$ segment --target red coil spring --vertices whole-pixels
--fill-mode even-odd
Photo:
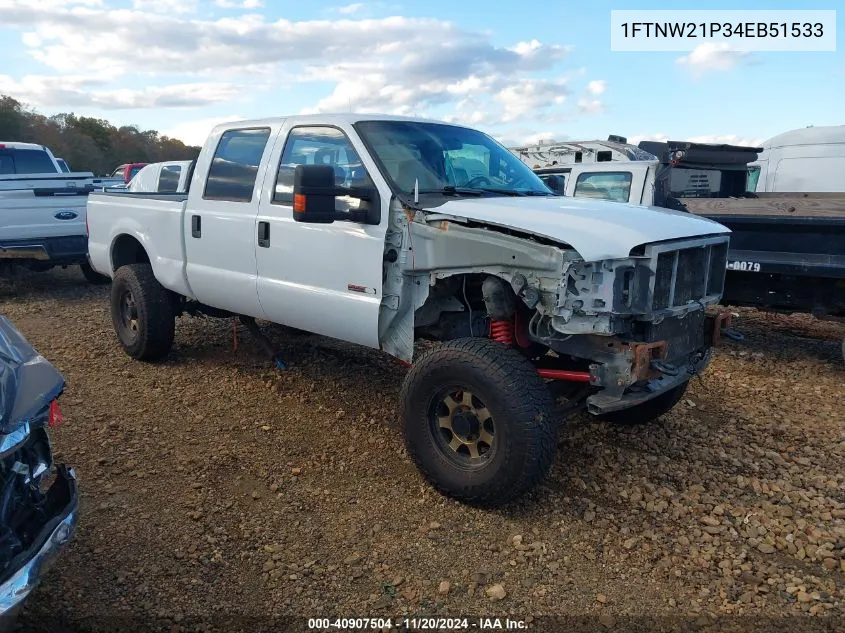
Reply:
[[[514,341],[514,325],[512,320],[491,320],[490,327],[490,338],[506,345],[512,345]]]

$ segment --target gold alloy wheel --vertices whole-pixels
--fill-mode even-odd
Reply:
[[[475,467],[483,465],[492,454],[495,444],[495,428],[493,418],[483,401],[468,390],[453,387],[442,392],[440,397],[435,399],[433,425],[438,446],[446,457],[464,467]]]

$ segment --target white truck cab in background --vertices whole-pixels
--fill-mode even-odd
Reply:
[[[148,164],[139,171],[132,179],[126,189],[130,192],[149,192],[170,193],[174,192],[183,193],[187,191],[193,161],[168,161]]]
[[[485,133],[457,125],[412,118],[348,114],[280,117],[218,125],[203,145],[187,193],[92,193],[88,205],[90,259],[95,270],[112,278],[111,315],[120,346],[134,359],[152,361],[167,357],[174,339],[174,318],[185,313],[240,318],[255,334],[257,318],[381,350],[412,366],[404,379],[399,414],[410,456],[436,488],[467,502],[493,506],[514,499],[542,480],[554,461],[558,420],[578,409],[621,423],[642,423],[656,418],[678,402],[692,377],[705,369],[727,316],[715,308],[722,294],[729,235],[725,226],[689,214],[600,200],[555,196],[521,160]],[[437,342],[418,358],[414,351],[417,338]],[[555,396],[567,398],[564,411],[555,407]]]

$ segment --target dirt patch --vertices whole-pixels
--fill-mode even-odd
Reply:
[[[132,362],[117,346],[108,311],[108,287],[88,286],[76,269],[22,277],[13,284],[0,281],[0,309],[65,376],[68,384],[61,402],[67,422],[51,434],[58,458],[76,467],[81,489],[81,522],[75,538],[29,601],[20,621],[23,630],[154,630],[177,631],[281,630],[282,616],[396,617],[401,614],[532,616],[563,614],[589,617],[603,631],[644,616],[699,620],[719,616],[766,618],[811,614],[841,624],[845,588],[845,415],[845,370],[839,352],[845,326],[802,316],[770,315],[742,309],[736,324],[747,341],[726,344],[701,380],[696,380],[679,406],[656,423],[642,428],[620,428],[581,415],[561,430],[559,455],[547,484],[521,502],[496,512],[469,508],[438,495],[424,483],[406,455],[394,421],[397,392],[404,370],[383,354],[276,327],[268,328],[290,369],[274,370],[242,327],[235,352],[230,321],[184,317],[178,320],[175,349],[165,364]]]

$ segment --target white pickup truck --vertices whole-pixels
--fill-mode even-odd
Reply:
[[[87,246],[85,221],[87,194],[95,188],[93,174],[89,172],[64,172],[50,150],[44,146],[30,143],[0,142],[0,271],[19,265],[37,271],[47,270],[55,266],[80,265],[86,278],[93,283],[101,283],[109,279],[93,272],[87,261]]]
[[[555,196],[517,156],[482,132],[455,125],[408,118],[348,114],[296,116],[225,124],[215,127],[199,155],[187,194],[93,192],[88,201],[89,249],[93,269],[112,277],[111,313],[118,340],[130,357],[150,361],[166,357],[173,343],[175,317],[186,312],[260,319],[378,349],[410,365],[402,389],[399,415],[409,451],[422,473],[440,490],[468,503],[492,506],[515,498],[542,480],[555,458],[558,423],[565,412],[581,409],[615,422],[640,423],[656,418],[678,403],[690,379],[706,367],[727,315],[714,310],[722,291],[730,232],[723,225],[688,214],[605,201]],[[416,359],[414,353],[417,337],[437,341]],[[563,411],[555,407],[555,395],[568,398]]]

